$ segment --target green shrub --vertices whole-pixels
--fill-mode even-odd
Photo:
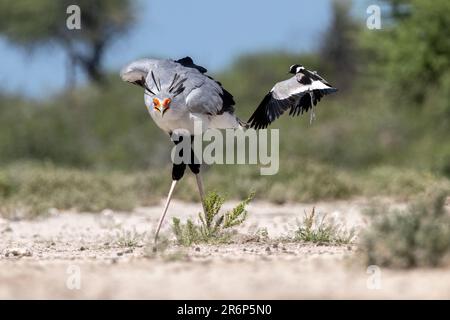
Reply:
[[[333,244],[338,245],[351,243],[355,237],[355,229],[346,230],[343,226],[328,218],[326,214],[319,219],[315,213],[315,208],[313,208],[310,214],[305,213],[302,223],[298,222],[298,226],[294,236],[294,241],[311,242],[321,244]]]
[[[449,189],[438,188],[428,192],[422,197],[404,210],[388,210],[382,207],[372,207],[368,212],[373,219],[372,225],[362,236],[360,245],[366,263],[370,265],[376,265],[397,268],[426,267],[435,267],[446,263],[450,257],[450,214],[445,205],[445,200],[450,194]]]
[[[98,169],[91,170],[57,166],[51,163],[18,162],[18,163],[0,167],[0,214],[7,216],[15,216],[14,211],[28,212],[28,216],[44,214],[51,208],[97,212],[107,208],[115,210],[130,210],[139,206],[154,204],[166,195],[170,182],[170,165],[147,170],[129,171]],[[258,166],[220,166],[204,167],[205,184],[208,188],[228,195],[234,199],[245,199],[249,190],[255,190],[261,199],[278,203],[301,201],[308,202],[322,200],[345,199],[355,196],[378,196],[382,195],[404,199],[421,193],[431,184],[438,182],[450,187],[449,181],[429,173],[410,170],[400,170],[390,167],[382,167],[362,172],[349,172],[321,164],[305,161],[299,169],[292,160],[287,159],[276,176],[260,176]],[[187,172],[176,194],[177,198],[187,201],[199,201],[198,195],[190,191],[196,187],[194,176]]]
[[[46,214],[50,208],[63,209],[76,209],[80,211],[98,212],[107,208],[115,210],[130,210],[138,206],[153,203],[160,199],[160,194],[152,194],[153,185],[163,185],[159,182],[158,177],[148,172],[134,173],[125,173],[118,171],[85,170],[56,167],[50,164],[40,165],[25,163],[19,163],[0,170],[0,214],[7,216],[15,216],[14,211],[29,217]]]
[[[243,201],[231,210],[221,215],[220,210],[224,202],[224,198],[219,195],[215,192],[210,192],[205,199],[205,212],[198,213],[199,223],[194,223],[191,219],[187,219],[186,223],[182,224],[179,218],[174,217],[172,227],[173,232],[179,245],[188,246],[199,243],[222,243],[228,241],[232,235],[231,230],[244,222],[248,213],[245,208],[254,197],[254,193],[252,193]]]

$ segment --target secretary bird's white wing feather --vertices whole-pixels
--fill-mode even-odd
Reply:
[[[129,82],[144,87],[143,79],[145,80],[150,71],[156,67],[159,61],[155,59],[141,59],[130,63],[123,68],[120,73],[120,76],[123,81]]]

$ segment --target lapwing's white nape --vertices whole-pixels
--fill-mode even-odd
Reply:
[[[218,82],[206,75],[207,70],[200,66],[196,65],[189,56],[176,61],[168,59],[144,59],[133,62],[123,68],[120,75],[124,81],[140,86],[144,89],[144,101],[150,115],[158,127],[170,135],[176,135],[175,144],[179,143],[186,138],[194,139],[196,134],[195,125],[200,119],[203,131],[212,128],[224,129],[231,128],[248,128],[248,124],[238,119],[234,113],[235,102],[233,96]],[[265,128],[285,111],[290,108],[290,115],[297,115],[311,109],[326,94],[337,91],[315,72],[310,72],[300,65],[292,65],[289,71],[295,76],[288,80],[278,83],[264,99],[249,120],[249,125],[256,129]],[[191,149],[190,163],[173,164],[172,173],[172,181],[165,205],[157,226],[155,234],[155,243],[157,242],[159,233],[170,204],[177,183],[183,176],[187,165],[196,176],[196,180],[203,208],[205,210],[203,183],[200,173],[201,165],[194,160],[195,154]]]

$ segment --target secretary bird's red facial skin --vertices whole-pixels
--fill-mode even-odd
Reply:
[[[168,98],[164,99],[162,105],[158,98],[153,98],[153,101],[154,109],[158,111],[164,115],[167,110],[171,108],[169,107],[172,99]],[[162,106],[162,110],[161,112],[161,108]]]
[[[166,98],[165,100],[164,98],[163,105],[163,114],[169,109],[170,109],[171,98],[170,100],[170,98]]]
[[[158,111],[160,111],[159,106],[160,106],[160,102],[158,98],[153,98],[154,109]]]

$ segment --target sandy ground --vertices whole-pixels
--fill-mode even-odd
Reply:
[[[356,246],[320,246],[298,243],[283,243],[254,241],[248,236],[238,243],[218,246],[204,245],[182,248],[174,245],[156,254],[152,252],[150,239],[163,204],[153,207],[139,208],[128,214],[106,210],[100,214],[53,211],[50,217],[33,220],[11,221],[0,219],[0,298],[7,299],[23,298],[154,299],[247,299],[354,298],[358,299],[375,298],[450,298],[450,269],[401,271],[382,269],[369,269],[357,260]],[[256,201],[249,206],[249,218],[238,232],[251,236],[260,228],[267,228],[270,238],[276,238],[290,233],[296,228],[296,220],[302,217],[304,212],[313,209],[311,204],[288,204],[280,206]],[[317,213],[324,213],[349,227],[364,228],[367,222],[361,212],[368,202],[362,198],[350,201],[315,203]],[[183,218],[195,216],[200,209],[200,205],[173,201],[169,214]],[[165,226],[165,235],[170,236],[169,219]],[[231,207],[235,203],[225,203],[225,209]]]

